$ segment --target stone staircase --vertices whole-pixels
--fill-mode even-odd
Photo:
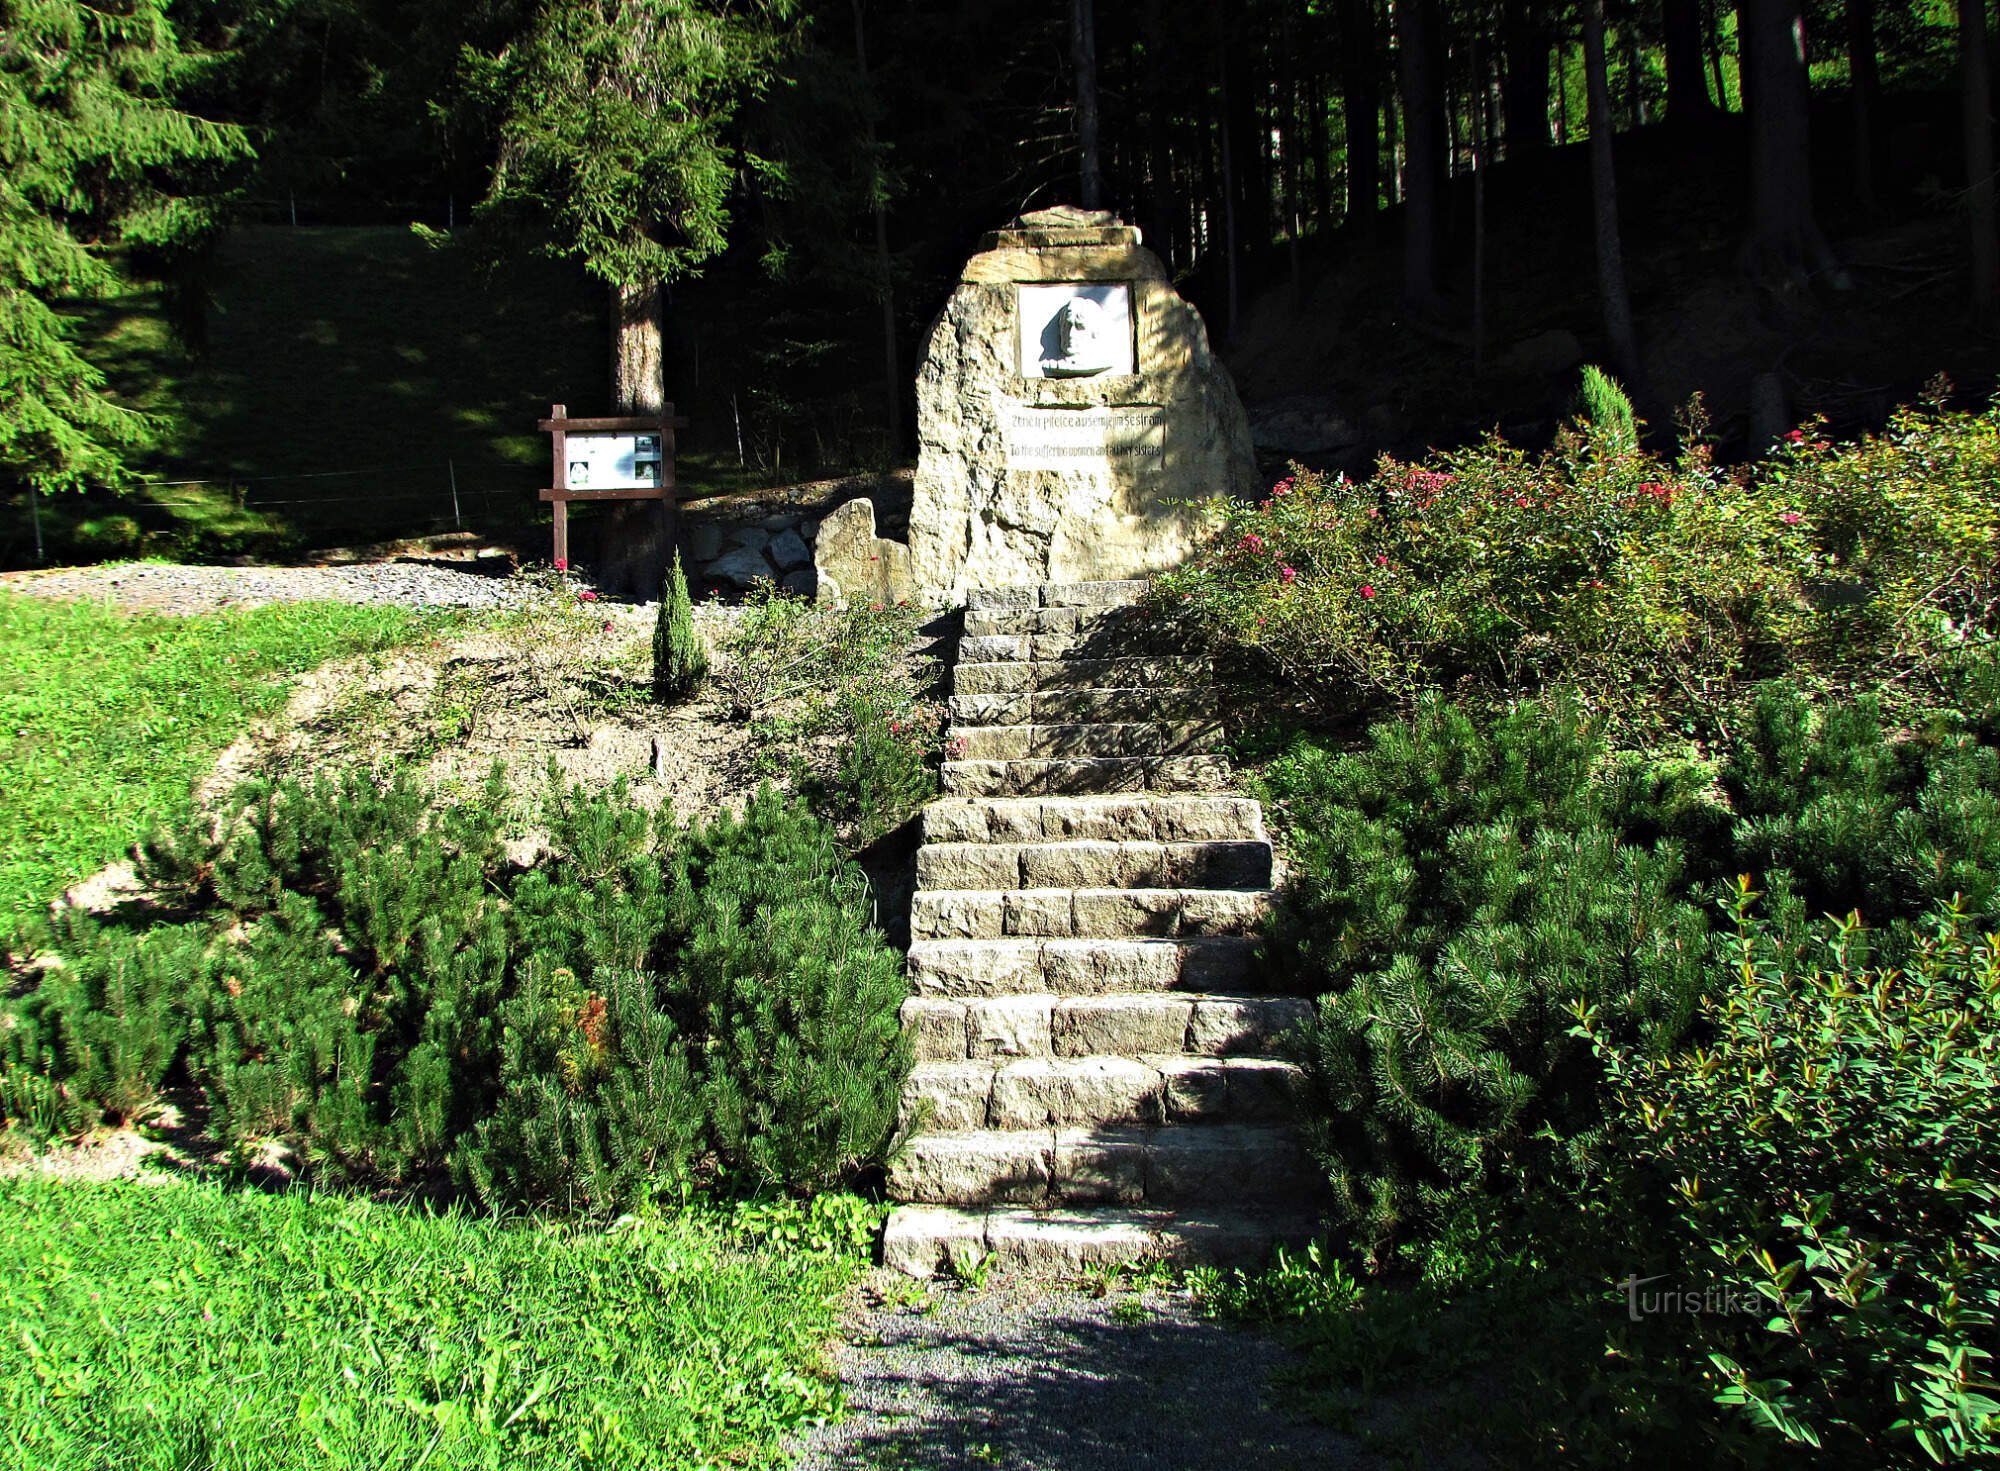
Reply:
[[[913,993],[902,1014],[917,1056],[903,1104],[910,1141],[892,1166],[885,1262],[919,1277],[989,1255],[1002,1265],[1055,1273],[1144,1258],[1235,1260],[1261,1257],[1276,1240],[1310,1233],[1317,1177],[1290,1124],[1295,1069],[1270,1055],[1271,1040],[1306,1014],[1303,1000],[1256,994],[1255,930],[1269,900],[1274,863],[1258,803],[1229,793],[1230,767],[1215,751],[1223,732],[1206,667],[1173,653],[1133,607],[1145,584],[1120,581],[973,593],[956,666],[943,797],[923,813],[909,962]]]

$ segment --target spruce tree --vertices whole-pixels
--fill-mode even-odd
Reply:
[[[248,152],[242,130],[197,118],[172,106],[174,94],[202,67],[202,58],[182,50],[161,0],[26,0],[6,6],[0,39],[0,298],[9,304],[0,318],[0,467],[39,490],[54,491],[122,481],[128,455],[152,440],[158,424],[110,396],[103,372],[80,354],[63,302],[112,292],[122,280],[112,250],[122,243],[168,254],[192,244],[210,226],[203,210],[161,188],[178,171],[228,162]]]
[[[680,558],[676,551],[661,590],[653,640],[653,681],[656,698],[665,704],[691,697],[708,672],[707,653],[693,625],[691,598]]]

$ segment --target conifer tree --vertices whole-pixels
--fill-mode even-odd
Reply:
[[[200,119],[174,107],[175,94],[205,67],[205,58],[182,49],[161,0],[11,0],[0,12],[0,301],[0,467],[44,492],[119,482],[126,474],[127,456],[153,439],[158,422],[114,400],[102,372],[79,352],[63,302],[113,291],[121,279],[113,250],[122,243],[170,252],[193,243],[209,225],[203,209],[164,190],[162,179],[237,159],[249,151],[241,130]]]
[[[653,681],[656,698],[666,704],[691,696],[708,673],[707,653],[694,627],[690,594],[678,551],[673,558],[661,592],[653,640]]]

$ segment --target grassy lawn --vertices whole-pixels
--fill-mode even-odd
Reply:
[[[288,678],[332,658],[405,641],[427,625],[423,616],[402,609],[320,604],[283,605],[189,618],[126,615],[102,606],[0,594],[0,933],[66,886],[118,858],[156,825],[185,816],[194,782],[245,723],[269,712],[285,699]]]
[[[271,1468],[739,1467],[771,1464],[784,1431],[834,1408],[834,1386],[813,1370],[854,1267],[850,1259],[734,1250],[712,1225],[682,1217],[599,1233],[422,1213],[353,1199],[235,1193],[183,1182],[82,1185],[23,1178],[0,1183],[0,1467],[97,1471],[267,1471]]]

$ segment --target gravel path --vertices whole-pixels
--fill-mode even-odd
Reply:
[[[1203,1320],[1170,1293],[1128,1294],[1102,1299],[1032,1284],[996,1284],[980,1292],[933,1284],[915,1305],[895,1306],[895,1297],[857,1318],[836,1361],[849,1401],[844,1420],[816,1430],[798,1445],[797,1471],[897,1467],[925,1471],[1004,1468],[1008,1471],[1355,1471],[1372,1464],[1353,1438],[1273,1408],[1270,1380],[1289,1352],[1260,1334]]]
[[[0,573],[0,588],[37,596],[110,601],[130,610],[180,615],[198,614],[282,602],[326,601],[418,607],[500,608],[517,599],[514,585],[503,575],[508,563],[496,558],[469,565],[425,560],[401,560],[312,567],[247,567],[137,563]]]

